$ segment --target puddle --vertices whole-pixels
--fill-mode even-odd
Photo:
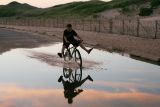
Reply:
[[[78,67],[64,66],[64,61],[55,55],[60,51],[61,44],[56,44],[45,47],[30,49],[14,49],[8,52],[3,53],[0,57],[0,106],[5,107],[66,107],[71,107],[69,106],[78,107],[139,107],[160,107],[160,66],[140,61],[135,60],[128,57],[125,57],[115,53],[111,53],[94,49],[90,55],[86,54],[83,50],[79,49],[81,53],[83,60],[83,64],[84,68],[82,69]],[[61,75],[63,76],[63,81],[58,82],[58,80]],[[93,82],[87,79],[88,75],[93,79]],[[69,78],[69,74],[73,75],[72,78]],[[69,80],[77,80],[76,83]],[[76,79],[73,78],[75,74],[77,75]],[[73,92],[73,87],[77,88]],[[67,88],[65,84],[69,84]],[[67,74],[64,77],[64,72]],[[66,81],[70,81],[69,83]]]

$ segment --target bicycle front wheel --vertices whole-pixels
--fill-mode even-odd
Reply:
[[[82,60],[81,55],[79,51],[79,50],[76,49],[74,53],[74,58],[76,63],[81,67],[82,67]]]
[[[76,81],[80,82],[82,78],[82,68],[80,67],[79,69],[75,70],[75,79],[74,77],[75,81]]]

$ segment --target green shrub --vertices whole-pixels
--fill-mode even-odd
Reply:
[[[140,11],[139,15],[142,16],[148,16],[152,14],[153,12],[152,8],[144,8],[143,6],[140,10]]]
[[[135,4],[139,5],[137,4],[141,4],[146,3],[142,0],[113,0],[108,4],[112,7],[110,8],[121,8]]]
[[[122,13],[126,13],[131,11],[132,10],[128,7],[124,7],[121,9]]]
[[[160,5],[160,0],[151,0],[151,5],[152,7],[156,7]]]

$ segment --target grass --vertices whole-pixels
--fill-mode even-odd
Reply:
[[[1,6],[0,9],[0,17],[8,17],[21,15],[22,13],[29,10],[36,9],[36,7],[33,7],[27,4],[21,4],[17,2],[11,2],[11,3],[5,6]]]
[[[107,9],[107,4],[106,2],[98,1],[90,1],[86,2],[76,2],[70,3],[63,5],[57,6],[47,9],[46,9],[44,14],[48,16],[58,16],[56,15],[61,16],[87,16],[92,15],[99,12],[103,11]]]
[[[113,0],[109,2],[105,2],[97,0],[90,0],[92,1],[80,2],[75,2],[59,5],[48,8],[43,9],[34,7],[27,4],[22,4],[15,2],[11,2],[10,4],[3,6],[0,7],[0,17],[9,17],[13,16],[28,17],[55,17],[59,16],[68,17],[76,16],[81,17],[85,17],[92,16],[100,12],[111,9],[118,8],[122,8],[130,5],[137,4],[141,4],[145,2],[142,0]]]
[[[80,16],[85,17],[96,14],[103,11],[115,8],[120,8],[131,5],[136,4],[138,4],[145,3],[141,0],[114,0],[109,2],[105,2],[97,0],[90,0],[92,1],[82,2],[74,2],[62,5],[55,6],[51,8],[45,10],[44,15],[47,16]]]

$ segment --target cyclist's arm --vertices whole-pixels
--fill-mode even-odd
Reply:
[[[83,40],[78,34],[77,36],[80,41],[84,41]]]
[[[74,36],[75,36],[81,41],[83,41],[81,37],[74,31],[72,32],[74,32]]]
[[[66,37],[65,35],[64,38],[65,42],[69,43],[67,42],[69,42]]]

